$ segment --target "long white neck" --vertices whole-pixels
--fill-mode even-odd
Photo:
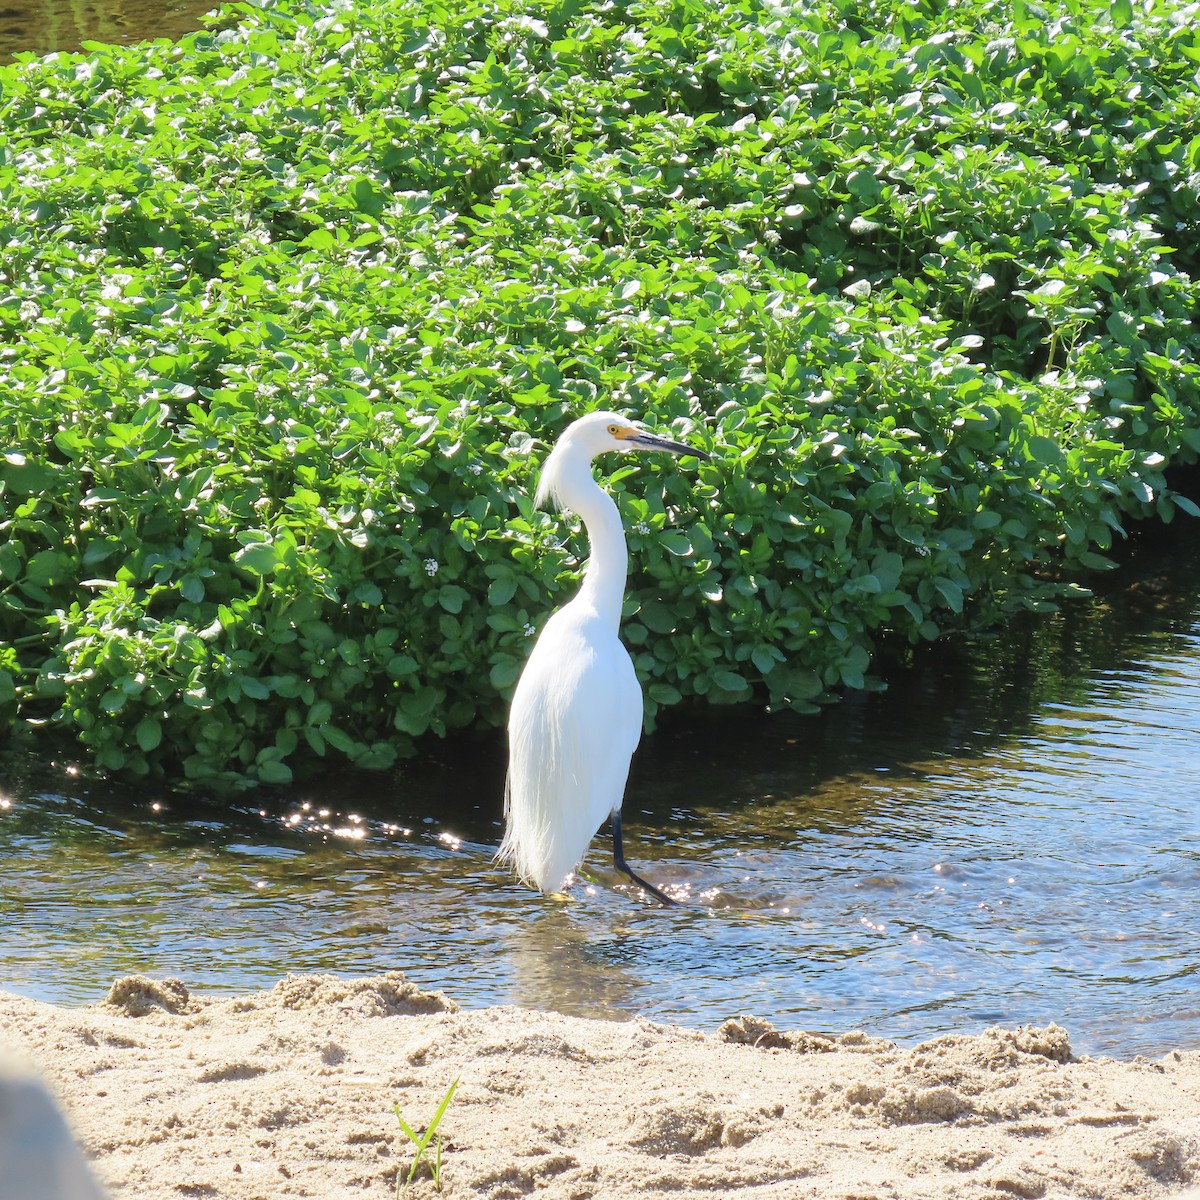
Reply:
[[[577,513],[583,521],[589,541],[589,559],[584,579],[577,599],[592,607],[614,631],[619,627],[627,573],[627,550],[623,525],[615,502],[596,482],[592,474],[590,460],[583,452],[572,447],[562,446],[556,453],[563,453],[561,461],[547,465],[545,488],[553,494],[560,507]]]

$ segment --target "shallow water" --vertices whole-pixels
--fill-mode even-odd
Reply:
[[[121,44],[158,38],[175,39],[200,27],[203,13],[218,6],[221,0],[4,0],[0,5],[0,62],[9,62],[16,53],[28,51],[40,55],[55,51],[76,51],[87,41]]]
[[[1145,551],[1108,587],[1106,601],[1034,622],[980,647],[942,646],[896,675],[887,694],[857,697],[815,718],[736,713],[667,728],[642,742],[626,807],[627,851],[650,879],[694,901],[675,911],[651,906],[613,874],[600,836],[571,903],[552,902],[517,887],[490,863],[500,832],[503,748],[487,738],[397,774],[262,796],[232,812],[160,791],[120,791],[63,766],[0,771],[0,986],[52,1002],[95,1002],[120,973],[177,974],[193,988],[229,992],[270,985],[288,970],[372,973],[395,968],[472,1006],[505,1002],[600,1017],[633,1014],[707,1028],[747,1010],[785,1027],[840,1031],[855,1027],[903,1041],[1001,1023],[1060,1021],[1070,1030],[1075,1051],[1129,1055],[1200,1046],[1200,598],[1196,594],[1200,540],[1194,533],[1167,552]]]

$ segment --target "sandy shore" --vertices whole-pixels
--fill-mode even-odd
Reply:
[[[503,1008],[468,1011],[393,974],[365,980],[293,975],[269,991],[220,1001],[191,996],[178,981],[121,980],[106,1002],[84,1009],[64,1009],[0,992],[0,1043],[38,1064],[111,1196],[143,1200],[392,1197],[398,1169],[408,1173],[413,1147],[400,1135],[393,1105],[418,1129],[430,1119],[451,1082],[462,1080],[443,1121],[442,1196],[510,1200],[534,1194],[551,1200],[724,1196],[837,1200],[1166,1197],[1200,1181],[1200,1052],[1175,1052],[1157,1061],[1074,1058],[1067,1033],[1055,1026],[942,1037],[915,1047],[901,1047],[851,1032],[837,1038],[778,1032],[748,1017],[708,1034],[639,1022],[613,1023]],[[418,1200],[437,1194],[424,1167],[408,1194]]]

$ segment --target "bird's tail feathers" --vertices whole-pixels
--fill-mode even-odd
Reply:
[[[586,820],[575,803],[582,781],[559,777],[561,770],[553,765],[561,760],[556,747],[548,745],[537,752],[519,747],[513,757],[517,767],[508,773],[505,791],[506,831],[496,855],[497,861],[508,866],[523,882],[545,893],[561,891],[580,862],[595,831],[585,827]],[[549,729],[543,735],[554,738]]]

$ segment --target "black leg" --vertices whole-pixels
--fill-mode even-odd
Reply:
[[[617,870],[627,875],[632,881],[665,906],[677,906],[679,903],[642,878],[632,870],[626,862],[624,854],[620,810],[611,813],[610,823],[612,834],[614,864]]]

